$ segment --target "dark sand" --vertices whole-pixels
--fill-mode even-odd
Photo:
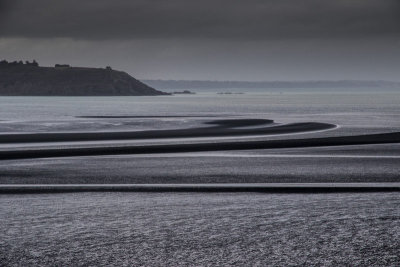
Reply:
[[[297,148],[328,146],[366,145],[373,144],[400,143],[400,131],[394,133],[390,133],[350,136],[301,139],[274,140],[264,141],[220,142],[183,144],[163,145],[149,145],[102,147],[63,148],[57,149],[35,149],[0,151],[0,160],[39,158],[70,157],[81,156],[112,155],[137,154],[170,153],[196,152],[213,151],[245,150],[260,149]],[[285,126],[290,128],[290,126],[286,125]],[[303,127],[307,126],[303,124]]]
[[[96,119],[119,119],[132,118],[136,119],[159,118],[195,118],[214,117],[219,117],[219,115],[166,115],[162,116],[152,115],[118,115],[120,116],[112,115],[102,115],[100,116],[75,116],[75,118],[79,118]]]
[[[76,185],[61,184],[35,185],[0,185],[0,194],[18,194],[47,193],[60,193],[83,192],[199,192],[203,193],[222,192],[246,192],[269,193],[348,193],[352,192],[356,193],[387,192],[400,192],[400,183],[309,183],[283,184],[276,183],[262,184],[249,184],[243,183],[241,184],[130,184]]]
[[[215,126],[184,129],[161,130],[139,131],[109,132],[75,132],[53,133],[40,133],[18,134],[0,134],[0,143],[20,143],[43,142],[84,141],[116,140],[170,138],[214,137],[229,136],[273,135],[280,134],[288,134],[293,133],[308,132],[331,129],[336,127],[335,125],[324,123],[311,122],[301,123],[297,123],[282,125],[270,125],[274,122],[272,120],[252,119],[244,120],[224,120],[207,122],[207,124],[212,124]],[[239,127],[259,126],[264,124],[268,126],[264,127],[248,128],[241,128]]]
[[[77,147],[12,148],[0,152],[0,160],[8,160],[1,167],[0,184],[9,184],[132,184],[132,187],[93,187],[83,189],[90,191],[108,191],[173,192],[185,191],[196,192],[280,192],[284,193],[305,192],[351,192],[398,191],[398,187],[387,187],[377,189],[373,186],[369,187],[343,187],[328,188],[316,186],[298,189],[285,186],[272,188],[268,186],[258,187],[251,186],[236,188],[224,186],[218,188],[193,186],[179,187],[143,187],[134,184],[162,184],[177,183],[194,184],[217,183],[255,183],[298,182],[302,183],[319,182],[398,182],[397,158],[360,158],[356,155],[350,158],[335,158],[335,154],[330,158],[316,156],[312,158],[248,158],[245,163],[241,158],[211,157],[196,158],[197,156],[186,158],[185,154],[177,154],[180,158],[168,157],[169,153],[205,152],[247,150],[246,152],[267,150],[276,153],[285,149],[307,149],[304,155],[310,152],[311,148],[326,147],[338,147],[354,150],[356,146],[368,148],[371,144],[387,144],[400,143],[400,132],[390,133],[312,138],[270,140],[220,141],[212,141],[196,143],[136,145],[114,144],[98,144],[94,146],[81,144]],[[169,136],[179,137],[214,136],[234,134],[277,133],[296,133],[296,131],[306,131],[328,129],[336,126],[330,124],[318,123],[300,123],[275,126],[271,120],[252,119],[222,120],[205,122],[215,126],[177,130],[129,132],[72,133],[1,135],[3,139],[25,136],[24,142],[35,142],[31,139],[48,137],[52,140],[57,139],[64,141],[74,140],[82,135],[86,137],[105,138],[133,136],[154,138]],[[64,187],[60,188],[9,188],[3,187],[0,192],[74,192],[81,189]],[[62,158],[65,162],[46,159],[53,158],[92,156],[124,155],[129,157],[151,153],[153,158],[140,159],[122,158],[115,159],[87,158],[78,158],[75,163]],[[34,161],[41,158],[49,162],[54,166],[50,169],[47,164],[38,165]],[[287,171],[287,163],[297,170],[294,174]],[[21,161],[18,167],[12,160],[32,159],[33,161]],[[367,162],[376,167],[367,170]],[[368,154],[375,149],[366,149]],[[246,168],[237,168],[246,163]],[[382,165],[373,165],[379,162],[385,163]],[[215,167],[216,160],[220,166]],[[396,153],[397,149],[392,149]],[[208,169],[212,170],[209,174]]]

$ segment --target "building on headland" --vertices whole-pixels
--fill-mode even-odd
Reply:
[[[55,68],[69,68],[72,67],[68,64],[55,64]]]

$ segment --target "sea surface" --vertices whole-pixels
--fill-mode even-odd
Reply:
[[[3,266],[398,266],[400,262],[399,256],[400,242],[400,198],[398,193],[334,194],[269,194],[227,193],[194,194],[182,193],[77,193],[73,194],[1,195],[0,222],[0,260]]]
[[[400,266],[400,197],[398,193],[285,194],[236,193],[108,193],[17,194],[0,195],[0,266],[213,266]],[[0,97],[0,135],[27,134],[28,140],[14,143],[6,142],[0,143],[0,153],[27,150],[102,148],[120,146],[150,146],[232,142],[245,142],[338,137],[400,132],[400,92],[320,91],[287,91],[279,92],[245,92],[241,94],[218,94],[214,92],[198,92],[194,95],[185,95],[146,97]],[[104,155],[0,160],[0,184],[71,184],[244,183],[383,182],[400,183],[400,144],[374,144],[266,149],[253,149],[171,153]],[[95,140],[40,142],[29,142],[29,134],[46,133],[60,133],[150,131],[200,128],[199,132],[206,130],[209,121],[262,119],[275,121],[269,127],[314,122],[335,126],[321,130],[236,136],[179,137],[132,140]],[[250,129],[262,126],[248,125],[236,129]]]

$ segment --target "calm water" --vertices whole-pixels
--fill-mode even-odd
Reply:
[[[400,128],[400,121],[398,117],[400,113],[400,93],[346,93],[284,93],[280,94],[266,93],[249,93],[242,95],[218,95],[214,93],[200,93],[196,95],[182,96],[140,97],[0,97],[0,132],[80,130],[102,130],[157,128],[163,127],[171,124],[185,126],[190,123],[188,118],[167,118],[160,121],[155,119],[118,120],[80,119],[74,116],[107,115],[119,115],[146,116],[150,115],[163,116],[167,115],[226,116],[262,117],[274,120],[278,122],[311,121],[327,122],[353,128],[362,127],[367,131],[378,127],[386,129],[395,128]]]
[[[247,194],[175,194],[83,193],[82,194],[0,195],[0,266],[85,266],[114,265],[175,266],[179,265],[216,266],[236,265],[273,266],[301,265],[306,266],[400,266],[400,197],[397,193],[377,194],[311,194],[307,195]],[[210,92],[187,96],[139,97],[0,97],[0,133],[76,131],[108,131],[185,128],[201,126],[204,121],[222,118],[259,118],[272,119],[279,123],[306,122],[312,121],[336,124],[339,128],[322,132],[292,135],[263,137],[258,139],[302,138],[391,132],[400,131],[400,93],[283,93],[249,93],[242,95],[218,95]],[[135,183],[286,182],[400,182],[400,145],[377,145],[224,152],[151,155],[137,155],[0,161],[0,183]],[[94,119],[77,116],[196,116],[192,117]],[[21,149],[25,144],[0,144],[0,150]],[[34,146],[74,146],[58,144],[30,144]],[[166,140],[153,142],[173,142]]]

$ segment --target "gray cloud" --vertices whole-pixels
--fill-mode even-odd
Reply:
[[[201,40],[163,39],[123,40],[94,41],[50,38],[26,39],[0,38],[0,51],[10,60],[30,60],[35,59],[42,65],[52,66],[56,63],[66,63],[75,66],[83,66],[104,67],[109,65],[116,69],[127,71],[135,77],[142,79],[173,79],[240,80],[323,80],[359,79],[364,80],[379,79],[399,81],[400,62],[399,41],[395,39],[369,40],[295,40],[289,42],[285,40],[263,41]]]
[[[0,45],[1,57],[10,60],[37,60],[43,65],[53,65],[57,63],[67,63],[76,66],[103,67],[107,65],[126,71],[139,78],[235,80],[298,80],[343,79],[378,79],[399,80],[400,62],[400,0],[110,0],[0,0]]]
[[[102,40],[113,39],[157,38],[219,38],[248,40],[298,38],[326,38],[395,37],[400,36],[400,1],[396,0],[248,0],[136,0],[56,0],[0,0],[1,18],[0,37],[15,37],[42,38],[63,37],[79,39],[98,39]]]

